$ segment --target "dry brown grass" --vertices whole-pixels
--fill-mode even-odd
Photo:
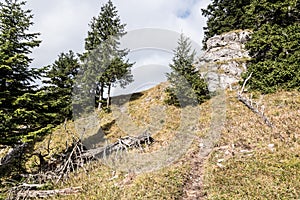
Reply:
[[[204,185],[203,189],[209,199],[299,199],[300,183],[300,141],[299,136],[300,126],[298,122],[300,118],[300,92],[279,92],[275,94],[265,96],[262,101],[266,108],[265,113],[274,124],[276,128],[272,129],[265,125],[259,117],[253,113],[236,99],[236,94],[232,92],[226,92],[226,124],[223,128],[220,140],[214,141],[216,146],[205,164],[204,173]],[[121,136],[139,134],[145,130],[149,130],[153,135],[155,141],[153,145],[142,152],[133,150],[129,154],[147,157],[148,154],[158,152],[162,149],[177,144],[170,149],[176,153],[182,143],[175,143],[176,133],[184,132],[189,133],[192,129],[195,135],[201,137],[211,133],[212,109],[212,100],[207,101],[198,107],[198,112],[188,107],[184,109],[168,106],[163,103],[165,85],[163,84],[137,95],[123,105],[123,110],[117,109],[110,113],[98,112],[99,124],[87,134],[92,134],[101,127],[107,139],[112,142]],[[184,183],[187,179],[190,167],[190,153],[177,156],[170,154],[161,154],[160,161],[166,166],[157,170],[138,173],[125,167],[123,171],[115,166],[108,166],[101,162],[92,163],[75,173],[65,182],[54,186],[60,188],[83,186],[83,192],[74,196],[56,197],[51,199],[160,199],[177,199],[182,196]],[[67,133],[63,126],[58,127],[51,136],[50,145],[51,155],[62,151],[66,145],[66,140],[70,144],[75,127],[74,122],[67,122]],[[36,145],[35,149],[46,153],[45,148],[50,140],[50,135]],[[183,148],[184,152],[198,151],[199,144],[194,143],[189,150]],[[172,156],[176,157],[173,161],[164,163],[163,161]],[[186,112],[189,120],[183,119],[182,114]],[[257,93],[255,96],[258,101],[260,97]],[[182,135],[187,139],[189,135]]]
[[[221,139],[218,143],[219,148],[215,149],[205,167],[205,189],[208,195],[208,199],[300,199],[300,160],[299,156],[300,148],[300,96],[299,92],[280,92],[265,96],[263,100],[265,107],[265,112],[276,127],[273,129],[267,127],[260,118],[236,100],[234,93],[229,92],[227,102],[227,119],[226,126]]]
[[[128,153],[141,155],[145,163],[139,165],[147,165],[149,162],[149,168],[145,167],[147,172],[137,173],[133,172],[128,166],[135,164],[135,160],[125,164],[124,168],[120,171],[120,166],[116,165],[106,165],[101,162],[92,163],[75,173],[65,182],[55,186],[55,188],[61,188],[82,186],[84,192],[75,196],[59,197],[55,197],[52,199],[176,199],[182,195],[184,182],[189,171],[189,162],[187,158],[181,154],[190,147],[190,143],[182,144],[190,135],[179,134],[179,139],[176,133],[184,131],[190,132],[191,122],[196,122],[192,124],[195,135],[202,136],[205,134],[203,130],[208,130],[210,117],[207,111],[209,111],[210,103],[208,102],[197,108],[200,113],[194,112],[195,109],[187,107],[183,110],[173,106],[168,106],[163,103],[165,83],[132,97],[131,100],[122,105],[122,112],[118,107],[110,113],[102,111],[97,113],[99,120],[99,127],[91,128],[89,134],[95,133],[101,127],[108,141],[113,142],[119,137],[127,135],[137,135],[146,130],[152,133],[155,140],[154,144],[147,148],[142,152],[134,151]],[[84,125],[88,122],[83,121],[67,122],[67,133],[63,125],[57,128],[52,135],[47,137],[36,145],[35,150],[45,152],[45,144],[50,142],[51,155],[61,152],[66,147],[66,140],[70,144],[77,125]],[[182,118],[183,112],[187,113],[183,115],[188,117],[191,121]],[[147,155],[153,155],[149,159]],[[74,134],[77,137],[81,134]]]

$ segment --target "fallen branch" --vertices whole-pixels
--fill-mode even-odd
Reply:
[[[74,194],[79,193],[82,191],[82,187],[73,187],[69,188],[62,189],[50,190],[27,190],[24,192],[19,192],[17,195],[17,199],[26,198],[46,198],[57,195],[64,195],[62,196],[70,195]]]
[[[67,148],[65,152],[60,154],[55,158],[53,162],[45,162],[45,166],[42,167],[43,171],[41,171],[37,174],[23,175],[26,179],[23,183],[10,188],[9,195],[9,199],[44,198],[57,195],[67,195],[77,193],[81,191],[81,187],[61,189],[62,190],[37,190],[44,187],[46,183],[50,181],[54,183],[58,183],[59,181],[64,180],[68,177],[70,173],[75,171],[79,168],[84,168],[84,164],[92,160],[97,160],[106,157],[115,152],[116,153],[126,150],[130,149],[137,148],[143,149],[143,144],[149,145],[154,142],[154,139],[146,132],[136,137],[128,136],[120,138],[115,142],[105,147],[87,150],[79,139],[73,142],[71,146]]]
[[[241,91],[237,93],[241,95],[244,91],[245,86],[247,82],[251,77],[253,73],[251,72],[250,74],[245,80],[242,87]]]
[[[116,142],[105,147],[102,147],[88,150],[81,156],[85,159],[86,158],[90,158],[99,159],[104,158],[115,152],[118,152],[134,148],[138,148],[142,149],[142,144],[146,144],[149,145],[154,142],[154,139],[147,133],[145,133],[141,135],[136,137],[131,136],[127,136],[122,138],[119,138]]]
[[[62,165],[55,170],[56,174],[60,175],[56,182],[57,183],[64,177],[68,177],[69,173],[74,172],[77,168],[82,167],[87,160],[82,158],[82,154],[85,152],[85,148],[84,148],[82,143],[79,139],[78,141],[72,143],[70,154],[69,152],[68,154]]]
[[[261,117],[266,124],[270,127],[273,128],[273,125],[268,118],[264,115],[264,111],[263,106],[261,110],[259,110],[253,106],[252,101],[240,95],[238,96],[238,100],[242,102],[244,104],[252,111]]]
[[[24,183],[18,187],[23,187],[27,188],[34,189],[45,187],[45,184],[31,184]]]
[[[265,116],[264,111],[264,106],[261,106],[259,107],[258,103],[253,102],[251,94],[251,98],[249,98],[245,96],[243,96],[244,89],[247,82],[251,77],[252,75],[252,73],[251,73],[244,82],[242,87],[241,91],[238,92],[237,95],[238,100],[242,102],[245,105],[253,112],[260,116],[263,120],[269,127],[273,128],[273,125],[267,117]],[[255,107],[254,108],[254,103],[257,106]]]

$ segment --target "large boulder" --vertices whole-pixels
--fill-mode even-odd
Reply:
[[[250,39],[251,35],[251,31],[245,30],[236,30],[221,35],[217,35],[209,39],[206,43],[207,50],[200,55],[196,63],[196,65],[203,77],[205,77],[208,82],[208,88],[210,92],[215,92],[219,86],[224,89],[229,87],[234,88],[241,78],[242,73],[247,69],[246,64],[250,59],[249,53],[245,49],[245,43]]]

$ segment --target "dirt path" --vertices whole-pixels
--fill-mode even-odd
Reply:
[[[197,200],[206,199],[206,195],[203,191],[203,169],[204,163],[208,156],[211,151],[210,149],[202,150],[200,152],[199,148],[197,151],[192,152],[190,156],[188,156],[189,160],[191,163],[191,168],[189,176],[184,186],[183,191],[183,195],[181,199],[184,200]]]
[[[218,95],[211,99],[212,100],[211,109],[211,121],[210,130],[204,140],[199,138],[196,142],[200,145],[197,151],[195,151],[188,157],[192,167],[187,181],[185,185],[183,190],[184,194],[181,199],[186,200],[197,200],[206,199],[207,194],[203,193],[203,165],[205,161],[208,157],[215,145],[215,144],[219,139],[222,131],[225,125],[226,119],[226,95],[224,90],[220,90]]]
[[[202,174],[203,159],[201,159],[199,160],[197,155],[194,155],[193,160],[192,166],[193,165],[187,181],[184,187],[184,194],[182,198],[184,200],[204,199],[205,194],[203,194],[202,189],[202,180],[203,172]]]

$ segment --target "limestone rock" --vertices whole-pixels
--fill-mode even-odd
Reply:
[[[205,77],[208,82],[209,91],[212,92],[216,91],[219,86],[224,89],[230,87],[230,88],[240,80],[242,74],[246,69],[246,63],[250,58],[249,54],[245,49],[245,43],[249,40],[251,36],[251,32],[246,30],[240,30],[221,34],[223,35],[217,35],[209,39],[206,44],[208,49],[198,58],[196,65],[200,72]]]

